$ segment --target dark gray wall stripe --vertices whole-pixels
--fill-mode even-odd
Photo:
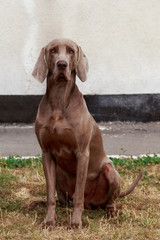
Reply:
[[[88,95],[84,96],[88,106],[89,110],[97,122],[98,121],[140,121],[144,122],[155,121],[160,121],[160,94],[135,94],[131,95]],[[0,122],[3,123],[22,122],[27,123],[34,122],[38,106],[42,96],[29,95],[25,96],[17,95],[13,96],[0,95]]]
[[[135,94],[133,95],[103,95],[87,96],[85,97],[87,102],[88,107],[94,118],[98,121],[140,121],[144,122],[155,121],[160,121],[160,94]]]
[[[0,99],[0,122],[2,123],[9,122],[7,123],[18,122],[16,123],[22,122],[27,123],[34,122],[38,106],[42,96],[31,96],[29,95],[25,96],[21,95],[9,96],[2,96],[1,94]]]

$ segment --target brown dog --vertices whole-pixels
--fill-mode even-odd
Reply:
[[[43,48],[38,59],[33,72],[33,76],[41,82],[47,77],[47,86],[46,93],[43,97],[39,107],[35,125],[35,131],[42,150],[42,159],[44,171],[46,179],[47,189],[47,211],[43,226],[54,228],[56,219],[56,209],[55,190],[57,191],[59,203],[66,203],[66,193],[70,200],[73,200],[73,212],[71,221],[72,227],[82,226],[81,217],[84,207],[88,208],[101,207],[105,208],[108,216],[115,210],[115,199],[129,194],[134,188],[141,177],[140,174],[128,190],[124,192],[120,192],[120,184],[121,180],[110,159],[108,159],[104,151],[101,134],[99,129],[96,123],[88,111],[85,101],[83,97],[75,83],[77,75],[82,82],[87,81],[88,61],[82,50],[77,44],[70,40],[63,39],[59,39],[53,41]]]

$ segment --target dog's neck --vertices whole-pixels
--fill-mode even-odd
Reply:
[[[73,94],[75,87],[76,74],[73,72],[71,75],[71,79],[69,80],[63,79],[59,79],[55,80],[52,74],[47,77],[47,86],[46,95],[51,108],[52,108],[52,110],[58,109],[62,111],[63,113],[66,110],[69,104],[72,93]]]

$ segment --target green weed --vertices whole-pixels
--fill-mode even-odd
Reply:
[[[132,158],[134,157],[122,158],[124,157],[116,158],[110,157],[110,158],[115,166],[123,166],[124,168],[129,170],[130,169],[136,168],[140,166],[156,165],[160,164],[160,157],[158,157],[155,153],[153,157],[148,155],[142,157],[138,157],[137,159]],[[11,155],[7,158],[0,158],[0,166],[2,167],[6,167],[10,169],[28,167],[32,167],[36,168],[41,165],[42,161],[42,158],[39,156],[28,158],[23,158],[20,156],[13,156]]]
[[[10,156],[7,158],[1,158],[0,161],[0,166],[2,167],[6,167],[10,169],[16,168],[31,167],[37,168],[37,167],[41,165],[42,160],[40,156],[37,156],[33,158],[23,158],[17,155],[17,156],[8,155]]]

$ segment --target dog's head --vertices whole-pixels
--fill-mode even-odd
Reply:
[[[64,39],[56,39],[49,43],[46,47],[42,48],[38,59],[33,71],[32,75],[41,82],[43,82],[48,75],[49,74],[51,74],[55,80],[71,80],[71,76],[74,71],[80,79],[80,80],[84,82],[87,78],[88,66],[88,61],[80,46],[77,45],[77,44],[70,40]]]

